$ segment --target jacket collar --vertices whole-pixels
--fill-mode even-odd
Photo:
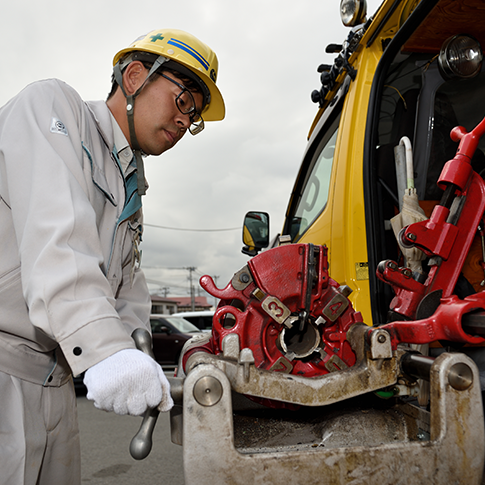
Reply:
[[[108,147],[109,151],[112,152],[114,145],[114,137],[110,114],[109,109],[105,101],[87,101],[86,104],[88,108],[93,115],[95,119],[97,126],[98,130],[104,141]]]

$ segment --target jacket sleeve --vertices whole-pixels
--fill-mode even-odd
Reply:
[[[143,272],[139,269],[136,269],[133,274],[128,267],[123,270],[123,283],[120,288],[116,301],[116,309],[129,335],[137,328],[144,327],[151,333],[149,318],[151,306],[151,301]]]
[[[117,311],[115,296],[102,270],[104,260],[95,212],[89,198],[92,189],[91,168],[83,152],[81,134],[86,122],[81,100],[75,92],[59,81],[51,80],[29,86],[1,110],[0,151],[3,155],[5,176],[0,182],[1,197],[10,205],[21,264],[22,288],[31,323],[37,328],[59,344],[74,374],[78,374],[117,351],[135,346]]]

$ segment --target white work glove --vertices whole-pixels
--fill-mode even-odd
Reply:
[[[117,414],[141,415],[149,408],[157,408],[161,411],[169,411],[174,405],[170,392],[170,385],[160,365],[149,356],[141,351],[133,349],[125,349],[114,354],[89,368],[85,373],[84,382],[88,390],[87,398],[94,401],[94,405],[99,409],[107,411],[113,411]]]

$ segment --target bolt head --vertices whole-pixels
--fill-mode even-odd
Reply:
[[[471,386],[473,382],[473,373],[470,367],[464,363],[455,363],[450,369],[448,376],[448,381],[451,386],[455,389],[461,391],[467,390]]]
[[[196,383],[193,390],[193,394],[195,399],[200,405],[208,407],[212,406],[218,403],[222,396],[223,392],[222,385],[218,379],[212,376],[204,376],[199,379]]]
[[[250,279],[249,275],[246,273],[241,273],[239,277],[239,280],[243,283],[248,283]]]

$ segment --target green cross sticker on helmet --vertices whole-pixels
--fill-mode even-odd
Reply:
[[[152,42],[155,42],[157,40],[162,40],[165,38],[159,33],[157,33],[157,34],[150,37]]]
[[[216,84],[218,69],[218,58],[212,49],[192,35],[181,30],[169,29],[161,29],[152,31],[136,40],[127,48],[123,49],[116,54],[113,61],[113,65],[117,64],[124,56],[132,52],[138,51],[150,53],[162,56],[175,62],[186,68],[202,82],[206,88],[207,94],[202,114],[205,121],[213,121],[222,120],[225,115],[225,107],[223,98]]]

